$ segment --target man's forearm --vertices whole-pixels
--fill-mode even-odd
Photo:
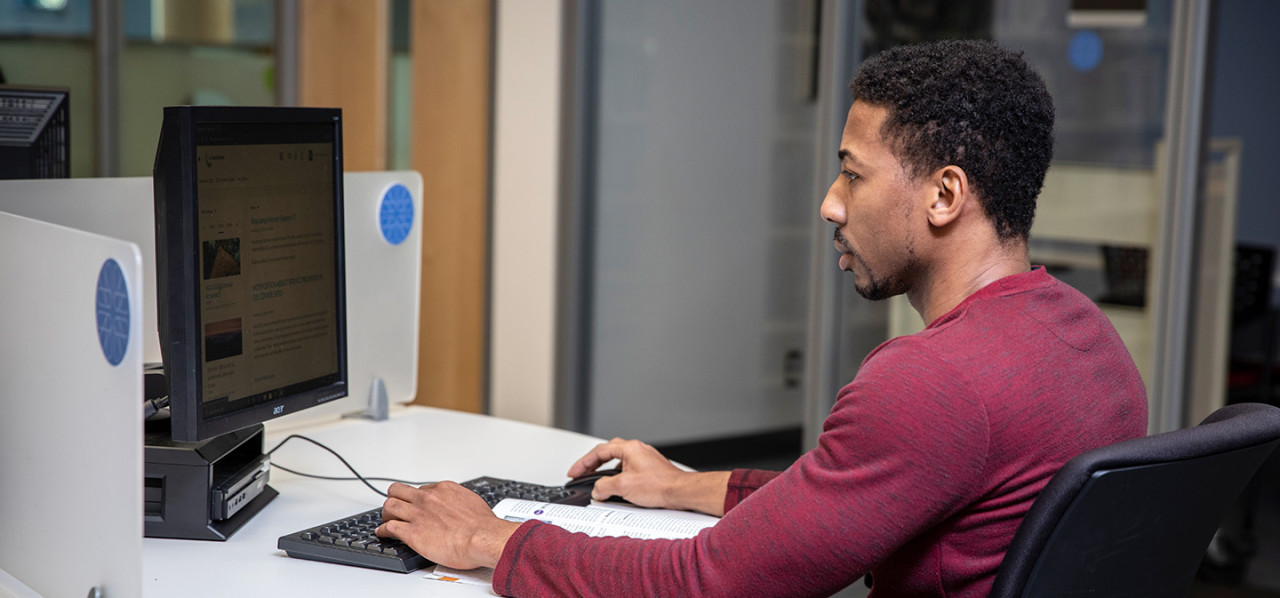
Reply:
[[[715,472],[689,472],[679,477],[676,482],[665,490],[668,504],[671,508],[701,512],[718,517],[724,515],[724,503],[731,471],[717,471]]]
[[[499,522],[484,526],[473,534],[469,546],[472,555],[478,565],[492,568],[496,566],[502,555],[507,542],[520,525],[509,521],[499,520]]]

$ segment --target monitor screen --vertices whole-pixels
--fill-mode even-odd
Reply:
[[[159,333],[169,388],[172,438],[177,441],[200,441],[347,395],[340,110],[315,108],[167,107],[154,172]]]

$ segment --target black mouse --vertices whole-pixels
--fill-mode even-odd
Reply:
[[[616,475],[622,472],[622,468],[612,468],[610,469],[598,470],[581,475],[572,479],[563,485],[565,488],[586,487],[593,487],[597,480],[606,477]]]

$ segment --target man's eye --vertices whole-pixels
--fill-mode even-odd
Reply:
[[[842,171],[842,176],[846,178],[849,182],[853,182],[858,176],[857,174],[850,172],[846,171]]]

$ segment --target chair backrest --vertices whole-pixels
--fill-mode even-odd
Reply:
[[[1186,596],[1206,548],[1229,507],[1280,440],[1280,409],[1269,405],[1244,403],[1221,408],[1195,427],[1127,441],[1089,451],[1069,461],[1047,484],[1018,528],[996,577],[991,596],[997,598],[1020,596]]]

